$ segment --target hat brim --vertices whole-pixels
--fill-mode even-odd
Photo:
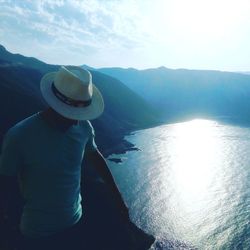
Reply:
[[[104,109],[104,102],[101,94],[94,84],[93,85],[93,91],[92,100],[90,105],[86,107],[74,107],[64,103],[55,96],[52,90],[51,86],[54,80],[54,78],[56,74],[56,72],[53,72],[45,74],[41,80],[40,85],[41,92],[44,98],[50,107],[63,116],[69,119],[78,120],[90,120],[94,119],[98,117],[103,113]]]

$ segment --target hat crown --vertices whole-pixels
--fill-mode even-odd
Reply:
[[[91,100],[93,94],[92,77],[91,73],[88,71],[84,69],[74,66],[62,66],[59,70],[55,76],[54,81],[55,88],[61,93],[67,97],[78,101],[86,101]]]

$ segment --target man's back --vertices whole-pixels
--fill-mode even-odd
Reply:
[[[1,156],[0,173],[7,175],[18,175],[20,179],[21,192],[26,202],[24,206],[23,213],[21,220],[21,230],[24,235],[35,237],[50,235],[74,224],[80,219],[82,212],[81,203],[80,187],[81,165],[85,147],[87,145],[86,150],[95,150],[95,145],[93,142],[93,129],[88,121],[83,121],[71,126],[65,131],[59,129],[54,125],[49,123],[38,113],[22,121],[9,130],[5,138],[3,148],[3,155]]]

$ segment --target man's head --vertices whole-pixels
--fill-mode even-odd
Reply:
[[[48,73],[42,78],[40,86],[42,94],[44,98],[51,108],[64,117],[73,120],[89,120],[94,119],[101,115],[104,109],[104,104],[103,99],[99,91],[92,82],[92,76],[90,72],[80,67],[72,66],[63,66],[56,72]]]

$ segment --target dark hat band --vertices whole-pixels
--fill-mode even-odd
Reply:
[[[52,82],[51,88],[54,94],[59,100],[68,105],[75,107],[86,107],[90,105],[92,101],[92,99],[90,99],[86,101],[79,100],[75,100],[66,96],[63,94],[55,87],[54,82]]]

